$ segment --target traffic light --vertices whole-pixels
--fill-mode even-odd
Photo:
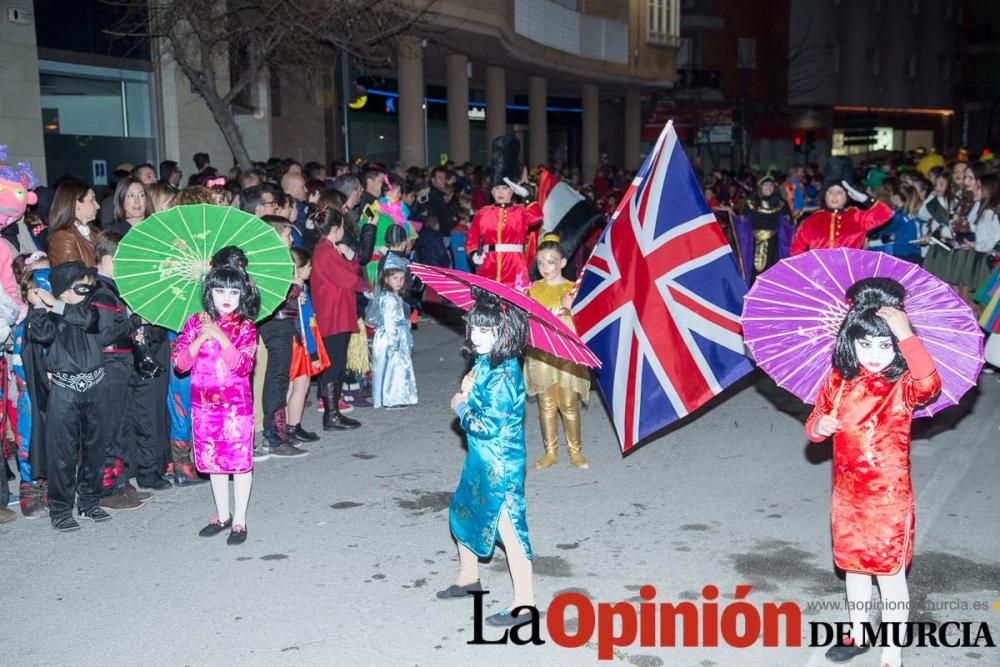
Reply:
[[[804,152],[808,154],[814,150],[816,146],[817,138],[817,132],[813,130],[808,130],[805,135],[805,141]]]
[[[793,140],[793,145],[794,143],[795,150],[801,152],[802,150],[802,136],[796,135]]]

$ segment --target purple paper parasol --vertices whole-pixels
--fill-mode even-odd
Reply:
[[[906,288],[904,307],[915,332],[933,358],[942,381],[942,393],[933,402],[914,411],[913,417],[926,417],[957,403],[968,390],[975,386],[983,363],[983,334],[972,311],[948,285],[916,265],[880,252],[838,248],[812,251],[783,260],[760,276],[744,299],[742,320],[745,343],[759,366],[780,385],[807,403],[812,403],[832,369],[833,348],[838,330],[848,307],[845,296],[850,285],[864,278],[883,277],[896,280]]]

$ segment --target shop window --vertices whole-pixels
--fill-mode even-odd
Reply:
[[[149,72],[88,66],[52,61],[39,61],[39,85],[47,171],[51,179],[66,175],[74,175],[96,186],[107,185],[106,175],[114,165],[125,163],[156,162],[155,128]]]
[[[122,97],[122,81],[91,79],[45,73],[40,73],[39,79],[42,109],[49,120],[43,130],[49,134],[59,134],[122,137],[126,136],[126,109]]]

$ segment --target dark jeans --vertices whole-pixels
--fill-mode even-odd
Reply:
[[[341,383],[342,383],[347,360],[347,355],[351,332],[346,332],[323,337],[323,343],[330,361],[330,365],[321,375],[321,382],[325,386],[331,383],[335,385],[335,395],[339,396]]]
[[[290,381],[289,374],[292,357],[292,340],[295,335],[295,322],[290,319],[276,319],[272,318],[260,324],[257,330],[267,350],[267,362],[265,370],[262,398],[263,425],[265,433],[272,433],[274,425],[274,414],[287,408],[287,395]]]
[[[79,495],[79,509],[83,512],[96,506],[100,494],[105,455],[105,429],[102,423],[105,402],[113,399],[108,394],[104,381],[82,392],[52,384],[49,393],[45,446],[47,450],[50,517],[54,520],[72,514],[75,497]],[[80,464],[78,469],[76,458],[80,449]]]

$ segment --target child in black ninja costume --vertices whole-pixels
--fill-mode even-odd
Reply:
[[[62,533],[80,529],[71,511],[78,496],[79,516],[99,522],[112,518],[98,505],[103,473],[107,435],[102,423],[105,400],[110,400],[103,385],[104,374],[102,349],[129,332],[129,322],[122,312],[111,318],[102,318],[91,302],[95,288],[95,269],[87,268],[82,262],[74,261],[57,265],[50,273],[51,293],[38,288],[28,289],[28,301],[33,307],[27,317],[26,331],[31,340],[48,348],[45,364],[50,380],[45,441],[48,463],[49,507],[52,526]],[[80,454],[79,473],[77,467],[77,450]]]

